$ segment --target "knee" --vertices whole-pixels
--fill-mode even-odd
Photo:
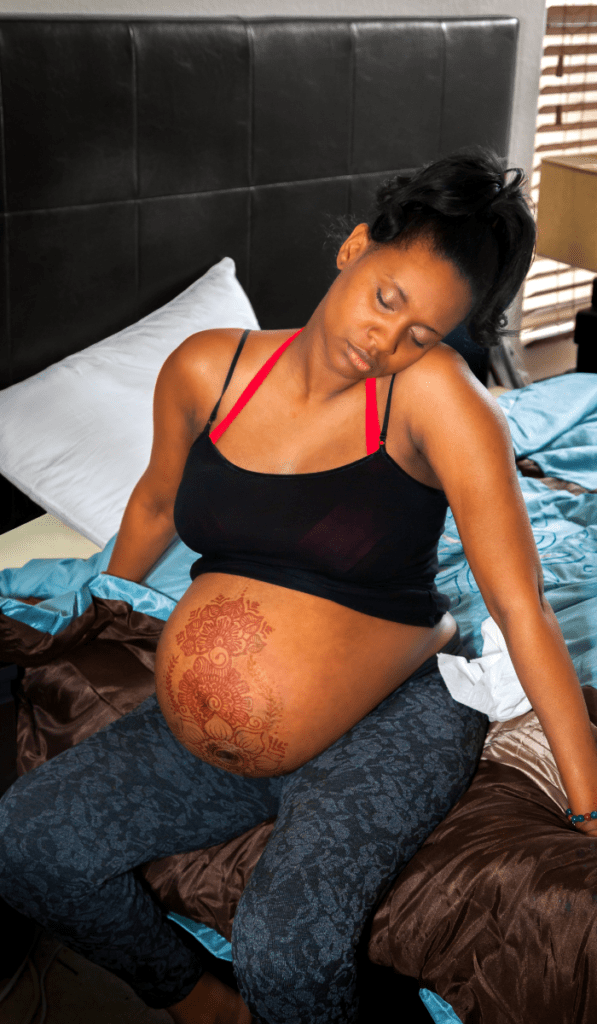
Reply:
[[[34,815],[32,822],[27,811],[22,795],[25,789],[26,776],[17,780],[0,800],[0,877],[4,876],[4,870],[10,870],[11,866],[18,868],[24,863],[27,855],[23,847],[23,841],[26,837],[26,832],[35,827]]]
[[[27,913],[22,902],[24,897],[21,891],[25,873],[35,874],[37,866],[35,860],[31,861],[31,853],[25,829],[34,829],[34,823],[26,820],[23,813],[23,807],[19,799],[21,780],[17,780],[0,801],[0,895],[10,904]]]
[[[283,896],[272,899],[265,899],[249,888],[243,895],[234,918],[232,940],[233,964],[240,992],[253,1014],[268,1022],[283,1021],[287,1024],[323,1023],[349,1021],[351,1000],[354,996],[354,938],[348,923],[337,920],[336,915],[326,914],[319,898],[315,908]]]
[[[77,884],[77,870],[72,858],[63,854],[67,846],[66,837],[57,840],[56,827],[61,828],[55,817],[55,808],[48,805],[46,792],[37,793],[36,776],[35,772],[17,780],[0,801],[0,895],[11,905],[29,917],[38,918],[43,906],[59,889]]]

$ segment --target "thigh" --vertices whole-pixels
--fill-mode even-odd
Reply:
[[[180,745],[165,723],[155,697],[150,697],[137,709],[18,780],[6,794],[0,806],[8,825],[6,841],[21,861],[30,864],[43,858],[49,875],[64,876],[67,871],[96,884],[146,861],[180,852],[211,846],[239,835],[277,812],[279,780],[243,778],[201,762]]]
[[[398,874],[468,786],[477,765],[487,727],[487,717],[452,700],[436,667],[425,675],[407,681],[332,746],[283,779],[278,816],[272,835],[239,903],[233,930],[233,954],[242,994],[253,1010],[265,1019],[310,1022],[352,1021],[356,1012],[356,949],[369,916]]]
[[[345,871],[350,879],[355,875],[355,864],[370,867],[374,847],[374,858],[384,870],[399,871],[467,788],[477,767],[487,728],[486,716],[453,700],[436,668],[425,675],[407,681],[325,751],[283,779],[277,823],[266,850],[279,834],[278,854],[285,850],[293,864],[317,862],[323,872]],[[326,851],[334,851],[334,861],[327,860]]]

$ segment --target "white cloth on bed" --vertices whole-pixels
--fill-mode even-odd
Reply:
[[[516,674],[501,631],[491,616],[482,622],[481,629],[483,644],[482,656],[469,661],[463,656],[438,653],[438,668],[452,697],[457,701],[485,713],[491,721],[506,721],[532,710],[531,705]]]

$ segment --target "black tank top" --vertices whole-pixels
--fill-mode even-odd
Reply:
[[[175,502],[174,520],[180,538],[193,550],[203,554],[191,567],[191,580],[202,573],[216,572],[242,576],[319,596],[378,618],[414,625],[434,626],[449,607],[449,599],[438,592],[433,580],[437,572],[437,546],[444,527],[447,504],[444,492],[414,480],[386,452],[385,443],[394,378],[392,378],[381,433],[375,400],[375,379],[367,380],[367,433],[369,454],[349,464],[325,471],[296,474],[267,474],[238,467],[221,454],[214,443],[246,403],[294,337],[289,338],[265,364],[218,427],[209,432],[247,336],[245,330],[235,354],[220,397],[206,425],[190,449]],[[378,426],[372,450],[370,425],[373,419]]]

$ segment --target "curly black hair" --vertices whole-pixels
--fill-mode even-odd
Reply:
[[[489,149],[476,145],[457,152],[413,172],[401,174],[383,184],[376,193],[376,209],[368,226],[370,238],[374,243],[407,246],[416,240],[425,239],[440,257],[450,261],[469,284],[473,294],[473,305],[466,322],[471,337],[484,348],[499,342],[507,323],[505,311],[521,287],[534,255],[536,228],[525,189],[528,183],[521,168],[506,168],[504,161]]]

